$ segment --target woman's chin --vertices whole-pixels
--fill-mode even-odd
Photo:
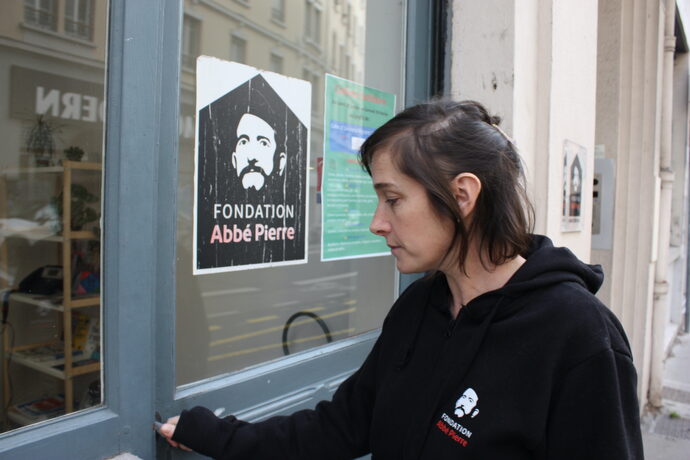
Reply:
[[[396,267],[398,271],[402,274],[410,274],[423,273],[427,271],[422,268],[406,265],[404,263],[400,263],[400,261],[396,261]]]

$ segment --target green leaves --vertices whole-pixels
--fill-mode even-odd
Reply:
[[[79,184],[71,184],[71,230],[81,230],[86,224],[97,221],[101,215],[92,207],[88,205],[91,203],[95,203],[99,200],[97,196],[89,192],[87,188]],[[53,198],[53,204],[57,211],[58,215],[62,218],[63,214],[63,194],[61,191],[57,196]]]

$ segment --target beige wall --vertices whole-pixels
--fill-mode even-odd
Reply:
[[[537,152],[541,150],[546,151],[543,145],[540,150],[538,134],[548,132],[547,117],[539,115],[548,113],[548,104],[550,89],[549,70],[545,63],[549,63],[550,46],[538,47],[539,41],[543,42],[543,32],[538,26],[542,12],[538,7],[540,0],[525,0],[515,3],[514,66],[514,90],[512,96],[513,117],[512,124],[513,128],[512,133],[517,142],[525,163],[528,183],[531,184],[530,197],[534,203],[546,202],[546,177],[537,173]],[[536,231],[543,234],[546,230],[546,216],[539,212],[535,223]]]
[[[550,138],[548,184],[547,234],[553,236],[555,244],[570,247],[583,261],[589,261],[591,234],[592,181],[593,177],[596,92],[597,0],[583,0],[576,2],[552,1],[552,52]],[[562,153],[564,140],[570,140],[586,148],[587,154],[582,194],[582,211],[584,218],[582,231],[566,233],[561,232],[562,187]]]
[[[489,107],[491,111],[503,118],[502,127],[508,132],[512,132],[513,117],[512,104],[514,65],[514,53],[513,49],[515,33],[514,26],[513,2],[502,0],[486,0],[484,1],[455,1],[452,15],[453,22],[451,69],[451,96],[457,99],[476,99]],[[493,13],[487,15],[487,10]]]
[[[551,237],[556,244],[569,246],[582,260],[589,260],[590,253],[592,177],[594,153],[594,132],[596,85],[597,1],[593,0],[578,2],[492,0],[489,6],[485,1],[459,0],[454,1],[451,68],[451,96],[461,99],[477,99],[504,118],[503,126],[509,133],[513,133],[527,166],[530,191],[535,203],[537,214],[536,230]],[[584,146],[588,153],[582,206],[585,214],[583,231],[570,233],[561,233],[562,173],[563,142],[567,139]]]
[[[595,139],[605,157],[615,161],[618,150],[618,104],[621,89],[619,84],[620,74],[621,18],[621,0],[611,0],[599,2],[598,41],[598,70],[596,128]],[[601,264],[605,273],[611,273],[612,265],[612,252],[611,248],[607,250],[592,250],[592,262]],[[599,296],[606,304],[610,305],[611,297],[611,278],[606,276]],[[613,216],[605,216],[611,220]]]

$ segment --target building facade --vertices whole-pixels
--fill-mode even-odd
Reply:
[[[642,404],[660,405],[663,362],[676,335],[686,329],[688,117],[688,73],[685,25],[689,19],[687,2],[642,1],[634,2],[601,0],[587,2],[493,1],[495,15],[482,16],[486,3],[467,1],[454,2],[453,17],[451,96],[458,98],[474,98],[485,101],[503,116],[509,132],[513,133],[525,159],[537,215],[536,232],[548,234],[556,244],[570,247],[581,259],[603,265],[606,280],[598,295],[619,317],[630,339],[639,376],[638,395]],[[563,222],[570,219],[571,173],[567,171],[570,143],[581,146],[583,169],[579,228]]]
[[[324,190],[334,129],[345,129],[332,115],[337,104],[351,103],[350,116],[365,118],[365,101],[395,100],[395,111],[436,95],[481,101],[503,118],[502,126],[522,151],[537,218],[535,230],[572,249],[581,259],[604,266],[605,282],[598,295],[620,319],[630,340],[637,368],[640,405],[660,405],[663,362],[673,338],[687,328],[688,168],[688,48],[684,26],[690,19],[688,0],[591,0],[572,2],[549,0],[270,0],[153,0],[17,0],[0,6],[0,237],[0,282],[3,289],[2,362],[3,409],[0,454],[3,458],[106,458],[127,452],[142,458],[178,456],[150,430],[151,422],[198,404],[253,421],[294,411],[330,397],[340,383],[358,367],[373,344],[389,307],[412,277],[398,275],[391,257],[374,253],[324,258],[326,210]],[[305,263],[196,274],[194,240],[198,189],[197,115],[199,94],[197,60],[201,56],[247,65],[273,82],[281,75],[310,84],[308,155],[305,171]],[[214,76],[221,84],[249,68],[234,65],[231,72]],[[365,122],[348,128],[354,143],[369,127]],[[361,235],[354,229],[339,249],[349,248]],[[339,197],[350,212],[354,202],[348,191]],[[335,81],[347,100],[328,90]]]

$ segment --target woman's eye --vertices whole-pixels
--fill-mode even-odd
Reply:
[[[389,198],[384,201],[388,204],[388,205],[393,206],[397,203],[398,199],[399,198]]]
[[[242,139],[239,141],[239,145],[245,145],[247,144],[247,140],[246,139]]]
[[[267,147],[268,146],[268,142],[264,140],[262,140],[261,142],[260,140],[260,145],[264,147]]]

